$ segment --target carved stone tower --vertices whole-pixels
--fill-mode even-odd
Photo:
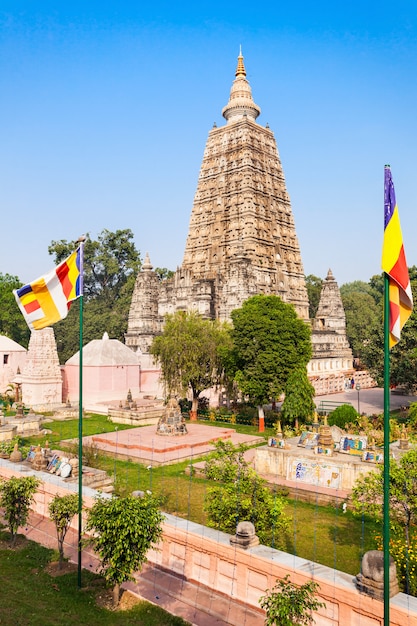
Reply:
[[[308,299],[301,256],[289,197],[275,138],[271,130],[256,123],[261,110],[253,100],[243,60],[240,53],[229,100],[222,113],[226,121],[225,126],[212,129],[209,133],[194,200],[183,262],[171,279],[160,282],[152,270],[148,257],[138,277],[133,295],[125,343],[133,349],[146,352],[154,335],[160,331],[164,315],[179,310],[198,310],[204,317],[228,320],[232,310],[240,306],[250,296],[261,293],[278,295],[286,302],[293,304],[302,319],[308,320]]]
[[[274,135],[269,129],[259,125],[256,120],[261,112],[253,100],[250,86],[247,80],[243,57],[240,53],[229,100],[222,113],[227,122],[225,126],[210,130],[201,168],[191,216],[182,269],[191,272],[194,278],[215,281],[214,316],[220,319],[229,319],[231,311],[252,295],[257,293],[278,294],[285,302],[293,303],[300,317],[308,320],[308,301],[300,252],[288,193]]]
[[[342,371],[353,370],[353,355],[346,336],[346,318],[338,285],[330,269],[328,273],[322,288],[318,309],[313,324],[312,340],[313,344],[313,358],[310,364],[311,371]]]
[[[158,313],[158,300],[159,296],[158,292],[160,281],[150,262],[149,254],[147,252],[142,268],[137,277],[131,303],[128,321],[128,332],[126,333],[125,340],[126,345],[135,352],[147,353],[154,336],[160,331],[160,321]]]

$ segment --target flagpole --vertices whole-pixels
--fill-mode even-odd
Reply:
[[[389,511],[390,450],[390,375],[389,338],[390,334],[389,325],[389,276],[384,272],[384,455],[383,478],[383,552],[384,574],[384,625],[389,626],[390,622],[390,591],[389,587],[390,553],[390,534]]]
[[[78,499],[78,587],[80,588],[82,584],[81,576],[82,562],[82,467],[83,447],[82,443],[83,433],[83,426],[82,422],[83,418],[83,287],[84,289],[83,280],[84,247],[85,237],[82,236],[78,239],[80,251],[80,287],[79,310],[79,428],[78,432],[79,446],[78,454],[79,460]]]

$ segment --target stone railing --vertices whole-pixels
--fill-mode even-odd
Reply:
[[[360,384],[362,389],[368,389],[376,386],[376,383],[367,371],[363,370],[359,371],[352,371],[349,376],[346,372],[342,373],[322,375],[309,374],[309,379],[315,390],[317,396],[342,392],[346,391],[345,385],[347,380],[353,376],[356,384]]]
[[[301,585],[313,578],[319,585],[319,599],[325,602],[325,607],[319,610],[316,616],[316,624],[323,626],[347,626],[357,624],[363,626],[383,626],[383,603],[359,592],[356,588],[353,576],[286,553],[260,545],[245,550],[231,544],[229,535],[167,514],[163,530],[163,539],[158,550],[149,551],[148,560],[155,565],[205,588],[230,597],[248,608],[259,609],[258,599],[275,585],[275,581],[289,574],[293,583]],[[70,488],[58,477],[40,472],[31,472],[43,480],[36,495],[35,512],[48,518],[48,504],[57,493],[64,494]],[[403,626],[407,624],[417,624],[417,599],[400,593],[392,598],[390,604],[390,626]],[[13,475],[21,475],[19,467],[0,459],[0,476],[7,478]],[[92,489],[84,489],[83,500],[86,509],[92,505],[95,493]],[[73,528],[77,526],[77,520],[73,519]]]

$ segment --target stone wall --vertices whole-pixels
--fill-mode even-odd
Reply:
[[[274,586],[276,579],[290,574],[292,581],[300,586],[313,577],[320,587],[319,598],[326,603],[326,608],[320,609],[316,617],[316,624],[323,626],[383,626],[383,603],[357,591],[353,580],[353,576],[265,546],[258,546],[245,550],[230,545],[230,535],[166,514],[163,538],[158,550],[149,552],[147,560],[156,565],[206,588],[231,597],[252,608],[259,608],[258,599],[265,594],[265,590]],[[391,598],[390,615],[390,626],[403,626],[407,624],[417,624],[417,599],[401,593]],[[48,504],[56,493],[64,494],[70,487],[54,475],[33,472],[44,480],[36,495],[35,511],[41,515],[48,517]],[[13,475],[19,475],[19,467],[0,459],[0,476],[7,478]],[[83,501],[86,508],[92,505],[95,492],[85,487],[83,494]],[[75,529],[79,520],[73,519],[72,525]]]

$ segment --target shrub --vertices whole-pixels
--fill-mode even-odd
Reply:
[[[347,423],[356,421],[359,415],[352,405],[345,404],[338,407],[333,411],[329,414],[328,421],[329,426],[335,425],[342,429],[345,429]]]
[[[15,544],[18,528],[26,524],[29,514],[30,506],[34,500],[34,496],[40,481],[31,475],[26,477],[13,477],[0,483],[0,506],[4,508],[4,516],[11,535],[11,544]]]
[[[268,590],[266,595],[259,599],[260,606],[266,610],[265,626],[308,626],[314,622],[311,612],[326,605],[316,599],[315,595],[319,587],[317,583],[313,581],[309,581],[302,586],[298,587],[290,581],[289,575],[286,575],[284,579],[278,580],[275,586],[272,590]]]
[[[393,532],[390,537],[390,554],[393,558],[396,564],[398,581],[401,591],[413,596],[417,596],[417,531],[410,532],[409,546],[407,550],[406,540],[404,536]],[[383,551],[383,539],[381,535],[376,535],[377,549]]]

